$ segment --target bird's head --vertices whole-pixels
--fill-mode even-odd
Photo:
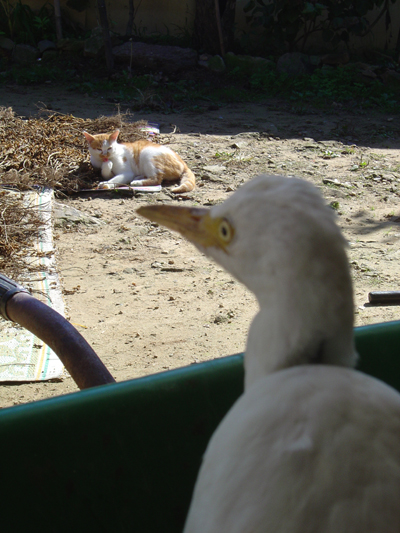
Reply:
[[[271,175],[261,175],[245,184],[224,202],[209,209],[203,208],[163,205],[141,206],[137,211],[140,215],[180,233],[190,241],[202,252],[210,256],[254,292],[261,303],[268,294],[267,288],[276,285],[281,280],[288,283],[288,288],[299,280],[300,273],[308,277],[314,266],[319,270],[328,257],[335,262],[335,255],[344,256],[345,242],[335,222],[335,213],[324,202],[316,188],[303,180]],[[347,270],[347,265],[342,265],[342,270]]]
[[[353,313],[352,287],[345,247],[346,243],[335,221],[335,213],[323,200],[319,192],[314,186],[303,180],[272,175],[261,175],[246,183],[224,202],[209,209],[166,205],[140,207],[137,212],[141,215],[180,233],[197,246],[199,250],[212,257],[254,293],[259,301],[261,311],[268,310],[270,321],[282,331],[284,323],[290,324],[292,330],[291,337],[298,340],[308,328],[311,335],[323,338],[336,332],[343,327],[352,338]]]

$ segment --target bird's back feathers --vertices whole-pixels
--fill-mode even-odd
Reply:
[[[256,382],[236,403],[225,418],[210,441],[199,476],[184,533],[242,533],[246,532],[257,533],[398,533],[400,529],[400,394],[381,382],[354,370],[329,366],[315,366],[309,365],[276,372]]]

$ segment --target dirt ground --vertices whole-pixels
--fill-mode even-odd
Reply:
[[[81,210],[99,220],[97,225],[67,224],[55,227],[54,235],[68,318],[85,337],[118,381],[126,380],[243,351],[248,327],[257,307],[253,295],[179,236],[144,220],[135,214],[136,207],[151,202],[181,202],[187,205],[211,206],[222,201],[251,177],[264,172],[299,176],[318,185],[326,199],[338,211],[338,221],[349,243],[349,255],[354,281],[356,326],[400,319],[400,308],[395,306],[378,307],[368,305],[368,292],[375,290],[399,290],[400,228],[400,136],[399,116],[382,113],[350,111],[336,105],[328,112],[276,100],[258,104],[236,104],[190,113],[164,115],[135,113],[134,120],[143,119],[160,124],[162,141],[179,153],[197,175],[197,189],[180,200],[171,198],[167,187],[160,193],[124,196],[120,193],[86,193],[56,201]],[[45,91],[41,88],[11,88],[0,91],[1,106],[11,106],[18,115],[31,116],[43,104],[54,110],[86,118],[115,114],[117,108],[100,98],[81,97],[50,86]],[[61,381],[0,386],[0,408],[76,391],[77,387],[69,376]]]

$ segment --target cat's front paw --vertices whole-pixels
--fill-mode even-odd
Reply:
[[[111,189],[115,188],[115,184],[111,183],[106,181],[107,182],[100,182],[97,187],[99,189]]]
[[[143,181],[141,180],[134,180],[130,182],[130,185],[133,186],[141,186],[143,185]]]

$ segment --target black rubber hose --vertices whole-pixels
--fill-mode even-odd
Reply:
[[[39,338],[55,352],[80,389],[88,388],[115,382],[113,377],[94,351],[78,331],[63,317],[56,311],[25,292],[18,292],[8,299],[6,306],[6,311],[9,318],[31,332]]]

